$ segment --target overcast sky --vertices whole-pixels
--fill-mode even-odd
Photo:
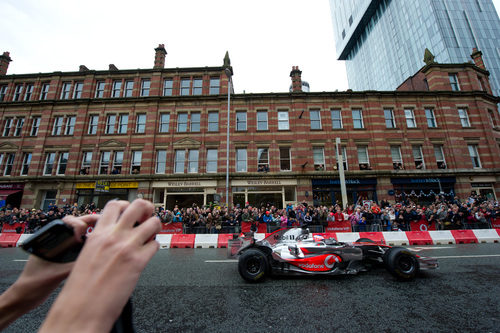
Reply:
[[[190,67],[221,66],[226,49],[229,53],[234,71],[235,92],[286,92],[291,82],[289,75],[292,67],[296,65],[302,70],[302,78],[310,83],[312,91],[325,91],[344,90],[348,88],[344,63],[336,60],[333,31],[328,0],[181,0],[83,0],[0,0],[0,52],[9,51],[13,60],[10,64],[8,74],[62,71],[77,71],[80,65],[86,65],[89,69],[106,70],[111,62],[120,69],[149,68],[153,67],[154,49],[162,42],[167,50],[166,67]],[[500,0],[494,0],[498,12]]]

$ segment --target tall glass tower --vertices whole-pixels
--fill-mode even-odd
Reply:
[[[330,0],[338,60],[346,60],[346,67],[350,89],[356,90],[394,90],[406,79],[417,72],[424,64],[423,60],[425,47],[434,54],[436,63],[461,63],[471,61],[470,56],[474,47],[482,51],[485,65],[490,74],[490,80],[494,94],[500,97],[500,20],[491,0]]]

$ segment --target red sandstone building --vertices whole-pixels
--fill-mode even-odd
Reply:
[[[480,51],[472,54],[475,64],[436,64],[428,53],[425,66],[395,91],[302,92],[301,73],[297,66],[291,70],[292,92],[231,95],[229,170],[230,202],[242,205],[247,202],[253,205],[269,203],[282,207],[288,203],[304,202],[330,205],[340,198],[339,174],[337,170],[335,140],[340,137],[346,177],[348,200],[399,200],[407,196],[420,202],[430,201],[437,194],[467,196],[472,190],[497,199],[500,194],[500,120],[497,108],[500,99],[492,94]],[[113,64],[106,70],[90,70],[83,65],[75,72],[6,75],[11,56],[6,51],[0,59],[0,202],[14,206],[40,208],[54,201],[57,205],[96,202],[100,207],[111,198],[133,199],[141,196],[167,208],[225,201],[227,106],[228,80],[224,70],[230,68],[228,56],[221,67],[165,68],[165,47],[159,44],[152,69],[119,70]]]

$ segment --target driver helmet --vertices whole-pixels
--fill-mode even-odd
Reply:
[[[324,242],[324,238],[325,240],[324,236],[320,235],[314,235],[313,238],[314,242],[317,243]]]

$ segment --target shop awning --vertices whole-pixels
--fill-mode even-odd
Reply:
[[[10,195],[19,192],[21,192],[21,190],[0,190],[0,200],[4,200]]]

